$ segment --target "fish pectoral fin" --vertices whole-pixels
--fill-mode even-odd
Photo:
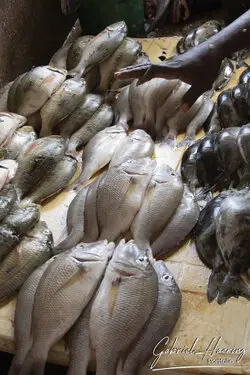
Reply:
[[[115,308],[117,298],[119,290],[120,283],[122,278],[118,277],[117,278],[113,280],[109,291],[108,300],[108,306],[109,314],[111,317]]]

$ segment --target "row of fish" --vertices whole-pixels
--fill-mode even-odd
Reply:
[[[67,340],[70,352],[70,363],[68,375],[87,374],[87,369],[91,359],[95,364],[97,375],[138,375],[150,358],[154,347],[163,337],[171,333],[179,317],[181,305],[181,293],[173,277],[163,262],[152,260],[150,253],[139,249],[132,240],[126,243],[123,239],[115,249],[115,244],[102,241],[90,244],[81,243],[64,253],[53,257],[33,273],[22,287],[17,300],[15,326],[16,354],[8,375],[32,375],[35,370],[36,375],[42,375],[50,348],[70,330]]]
[[[230,185],[235,186],[243,186],[250,183],[250,151],[249,147],[250,131],[250,125],[248,124],[241,127],[231,127],[224,129],[218,133],[212,133],[197,141],[185,151],[181,165],[182,178],[189,186],[193,190],[199,186],[203,187],[203,192],[221,190],[229,187]]]
[[[234,190],[224,191],[216,197],[211,200],[201,212],[199,219],[194,231],[195,241],[198,254],[203,263],[212,270],[209,280],[207,294],[209,303],[216,298],[219,304],[225,303],[230,297],[237,297],[241,296],[250,300],[250,288],[243,280],[240,275],[247,272],[250,266],[249,243],[249,224],[250,202],[250,196],[249,187],[238,191]]]
[[[183,184],[179,176],[168,166],[162,163],[157,163],[149,158],[140,158],[125,161],[121,164],[113,166],[99,176],[90,184],[80,190],[70,205],[67,217],[68,237],[55,247],[55,253],[64,251],[74,246],[81,241],[92,242],[99,240],[118,241],[120,237],[133,238],[140,248],[152,248],[154,256],[159,256],[168,252],[181,243],[188,235],[196,223],[199,215],[199,208],[191,192]]]
[[[121,123],[131,121],[133,129],[142,129],[149,133],[153,139],[162,140],[171,146],[175,145],[177,136],[181,131],[186,131],[185,138],[179,146],[187,145],[193,142],[197,131],[203,126],[214,107],[213,102],[210,97],[210,93],[203,94],[193,105],[188,112],[183,112],[181,106],[183,97],[190,87],[189,85],[179,80],[168,80],[159,78],[155,78],[143,84],[137,85],[138,80],[134,80],[129,86],[122,89],[116,104],[117,121]]]
[[[0,284],[0,302],[1,304],[9,298],[20,288],[27,278],[38,266],[46,261],[52,254],[53,238],[45,222],[39,222],[40,218],[40,206],[33,204],[18,203],[18,199],[16,191],[12,184],[8,184],[0,192]]]

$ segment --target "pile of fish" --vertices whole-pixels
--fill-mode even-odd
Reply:
[[[17,194],[13,185],[9,184],[4,187],[0,192],[0,283],[0,305],[14,294],[20,288],[27,278],[38,266],[46,261],[52,254],[52,250],[53,242],[52,235],[45,222],[39,222],[40,216],[40,206],[33,204],[18,203]]]
[[[238,85],[233,88],[228,89],[222,92],[219,96],[213,111],[206,124],[205,125],[207,133],[212,133],[217,132],[224,128],[235,126],[240,126],[244,125],[250,121],[249,93],[250,91],[250,70],[248,67],[241,75],[239,79]]]
[[[208,203],[205,208],[201,211],[199,219],[194,231],[196,247],[200,258],[204,264],[213,270],[209,279],[207,296],[209,302],[216,298],[219,304],[225,303],[230,297],[237,297],[241,296],[250,300],[250,288],[243,280],[240,275],[247,272],[250,265],[249,245],[250,241],[249,236],[250,193],[249,188],[237,191],[231,190],[223,192]]]
[[[55,256],[33,272],[23,286],[18,296],[15,322],[16,354],[8,375],[43,375],[49,349],[56,343],[70,330],[68,338],[70,354],[70,364],[68,375],[87,374],[87,369],[91,359],[95,364],[97,375],[102,374],[112,375],[116,374],[137,375],[151,357],[153,349],[160,340],[171,333],[179,317],[181,305],[181,293],[173,277],[163,262],[152,262],[150,254],[138,248],[133,241],[126,243],[123,239],[115,249],[115,243],[104,241],[88,244],[81,243],[63,254]]]
[[[69,207],[67,219],[68,237],[54,248],[54,252],[58,253],[71,248],[81,241],[89,243],[99,240],[117,241],[121,238],[133,238],[136,244],[142,249],[151,248],[155,257],[166,254],[182,242],[188,235],[196,223],[199,215],[199,208],[191,192],[183,184],[179,176],[168,166],[162,163],[157,163],[149,158],[140,158],[125,161],[112,166],[98,177],[90,184],[80,190]]]
[[[210,93],[206,93],[199,97],[188,112],[183,112],[181,106],[183,97],[191,86],[179,80],[168,80],[159,78],[155,78],[143,84],[137,85],[137,80],[133,81],[128,88],[123,88],[118,98],[116,112],[118,112],[118,121],[131,121],[133,129],[142,129],[149,133],[153,139],[163,141],[171,146],[175,146],[176,142],[176,138],[179,133],[185,131],[186,133],[184,140],[178,146],[188,145],[193,142],[197,131],[201,128],[208,118],[213,109],[214,105],[210,97]]]
[[[193,190],[199,186],[203,187],[203,192],[221,190],[233,186],[242,186],[249,185],[250,181],[250,152],[249,148],[250,132],[250,124],[240,127],[230,127],[219,132],[208,135],[196,142],[190,147],[184,153],[181,165],[181,172],[183,181],[187,183],[189,187]]]

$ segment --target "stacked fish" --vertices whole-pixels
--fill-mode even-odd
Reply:
[[[122,240],[115,249],[115,244],[104,241],[88,244],[81,244],[63,254],[55,256],[35,271],[24,284],[18,296],[15,325],[16,347],[17,351],[8,375],[27,375],[31,374],[42,375],[50,348],[71,329],[69,337],[70,363],[68,375],[87,374],[87,369],[91,359],[96,363],[96,375],[104,374],[111,375],[117,374],[134,375],[139,374],[142,368],[150,358],[154,347],[161,339],[172,331],[179,317],[181,305],[181,293],[171,274],[163,262],[151,262],[147,254],[138,248],[133,241],[126,243]]]
[[[47,227],[46,222],[39,222],[40,216],[40,206],[33,204],[18,203],[15,188],[11,185],[6,185],[0,192],[0,258],[1,262],[0,267],[0,304],[4,302],[18,291],[27,278],[38,266],[46,261],[52,254],[53,239],[52,234]]]
[[[227,188],[231,185],[240,187],[250,183],[250,155],[249,151],[250,125],[248,124],[240,128],[236,127],[228,128],[223,130],[218,133],[213,133],[199,140],[186,150],[183,156],[181,167],[182,178],[189,186],[193,190],[199,186],[203,186],[203,192],[221,190]]]
[[[179,133],[185,131],[186,133],[184,140],[177,146],[186,146],[193,142],[197,131],[201,128],[208,118],[214,106],[213,102],[210,98],[210,93],[206,93],[200,96],[190,109],[186,112],[181,111],[182,98],[191,86],[179,80],[168,80],[159,78],[155,78],[143,84],[137,85],[137,80],[133,81],[128,88],[123,88],[120,94],[121,99],[118,98],[118,107],[120,107],[119,100],[123,101],[125,108],[129,109],[127,113],[128,120],[132,120],[132,127],[143,129],[149,133],[156,140],[163,140],[172,147],[176,145],[176,138]],[[118,121],[121,119],[118,116]]]
[[[200,258],[204,264],[213,270],[209,279],[207,296],[209,302],[216,298],[219,304],[225,303],[230,297],[243,297],[250,300],[250,288],[243,280],[240,275],[246,273],[250,266],[249,243],[249,225],[250,203],[250,196],[249,187],[239,191],[225,191],[210,201],[202,211],[195,229],[195,241],[197,250]]]
[[[167,253],[181,243],[188,235],[196,223],[199,215],[199,208],[192,194],[187,187],[184,187],[180,177],[167,165],[145,158],[133,159],[124,161],[116,155],[109,170],[96,178],[92,183],[81,189],[72,202],[69,208],[67,217],[68,237],[55,248],[53,252],[58,253],[71,248],[81,241],[89,243],[99,240],[117,241],[121,238],[133,238],[138,247],[142,249],[152,248],[153,255],[157,257]]]
[[[233,88],[228,89],[222,92],[221,93],[218,98],[216,104],[212,113],[205,125],[206,130],[208,134],[220,131],[223,128],[234,126],[240,126],[244,125],[250,121],[249,97],[250,85],[250,69],[248,68],[243,71],[239,79],[238,85]]]

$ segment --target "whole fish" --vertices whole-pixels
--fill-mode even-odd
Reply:
[[[10,211],[17,200],[17,195],[14,187],[12,186],[14,185],[7,185],[1,190],[0,191],[0,221],[4,219],[4,218]]]
[[[80,191],[75,197],[72,201],[69,207],[67,215],[67,223],[68,235],[65,240],[61,241],[53,250],[53,254],[57,254],[72,248],[82,241],[84,237],[85,229],[85,215],[84,217],[86,196],[89,188],[89,185]]]
[[[225,266],[217,241],[216,236],[216,218],[219,212],[221,205],[224,200],[230,193],[229,190],[221,193],[216,197],[209,202],[207,204],[201,212],[197,223],[194,229],[194,235],[196,248],[198,255],[201,260],[208,268],[212,269],[212,272],[209,278],[207,293],[208,302],[212,302],[216,297],[219,291],[221,285],[226,275]]]
[[[199,206],[196,201],[193,195],[185,185],[184,189],[184,193],[181,201],[177,208],[161,233],[154,241],[151,246],[154,257],[158,258],[164,255],[168,255],[169,252],[181,244],[188,236],[194,227],[198,220],[200,211]]]
[[[180,177],[169,166],[162,164],[158,164],[154,170],[146,191],[141,207],[131,226],[131,231],[136,244],[140,249],[150,248],[150,244],[162,231],[170,218],[178,206],[183,196],[183,184]]]
[[[123,139],[121,144],[116,150],[113,156],[110,164],[110,168],[122,164],[122,163],[132,159],[136,159],[148,157],[152,157],[154,153],[155,146],[153,140],[144,130],[138,129],[129,134],[126,138]]]
[[[5,160],[0,160],[0,189],[2,189],[4,185],[9,184],[7,183],[11,182],[15,175],[18,167],[18,163],[16,161],[7,159],[3,159]]]
[[[42,67],[37,67],[26,73],[18,77],[14,82],[9,91],[8,100],[8,105],[9,111],[14,112],[27,117],[35,113],[42,108],[42,107],[46,102],[58,89],[63,83],[65,81],[67,72],[64,70],[58,69],[48,66],[40,66]]]
[[[113,54],[125,38],[127,34],[127,27],[124,21],[113,24],[109,26],[99,34],[90,40],[83,52],[80,60],[76,67],[69,71],[70,76],[81,76],[86,73],[88,69],[102,62]]]
[[[12,81],[8,83],[2,88],[1,87],[0,94],[0,112],[8,112],[8,97],[10,88],[12,85],[14,81]]]
[[[14,178],[13,183],[17,191],[18,196],[22,198],[32,190],[38,184],[43,180],[44,180],[46,176],[64,156],[65,146],[64,139],[59,136],[51,136],[36,140],[25,152],[22,156],[22,158],[19,157],[19,166],[16,174]]]
[[[61,135],[65,138],[69,137],[86,123],[91,118],[101,105],[103,100],[101,96],[93,94],[86,94],[83,99],[79,106],[67,117],[60,123],[60,128],[59,130]]]
[[[100,131],[108,127],[112,124],[113,118],[113,112],[112,107],[106,104],[103,104],[84,125],[71,136],[68,146],[67,150],[67,154],[75,155],[76,151],[79,147],[84,146],[90,141],[92,137]]]
[[[125,233],[129,228],[131,224],[142,204],[145,192],[156,164],[156,162],[148,158],[142,158],[140,159],[127,161],[117,167],[111,168],[108,171],[102,178],[99,184],[97,192],[97,214],[100,231],[99,239],[103,239],[114,240],[118,238],[120,234]]]
[[[250,265],[249,246],[249,220],[248,220],[250,212],[250,197],[249,188],[244,191],[238,191],[240,192],[229,196],[222,202],[219,212],[216,218],[216,237],[223,260],[228,271],[226,276],[219,290],[217,301],[220,305],[224,303],[231,297],[237,297],[242,296],[249,300],[250,300],[250,287],[245,284],[240,275],[241,273],[246,272]]]
[[[157,139],[162,139],[164,133],[164,129],[167,125],[168,120],[180,107],[182,98],[189,89],[190,87],[191,86],[181,81],[179,81],[174,87],[171,92],[167,97],[167,98],[160,108],[158,110],[156,116],[155,130]],[[169,138],[170,142],[172,139],[170,138],[171,134],[170,134]]]
[[[90,179],[97,172],[108,164],[112,158],[116,150],[121,147],[122,149],[123,141],[127,136],[124,127],[119,125],[116,125],[105,129],[96,134],[88,143],[84,149],[82,155],[82,170],[80,175],[74,183],[72,187],[74,187],[84,183]]]
[[[107,244],[107,240],[90,244],[80,244],[75,248],[65,254],[61,254],[49,264],[40,281],[36,293],[34,303],[31,328],[33,339],[32,346],[26,357],[19,374],[22,375],[31,375],[35,370],[36,375],[43,375],[49,349],[63,337],[66,332],[71,328],[87,305],[92,297],[105,272],[105,269],[114,249],[114,243]]]
[[[0,278],[1,282],[0,291],[0,305],[14,295],[36,268],[48,260],[52,253],[53,239],[52,235],[45,222],[39,222],[34,229],[26,234],[16,248],[11,251],[3,260],[0,266]]]
[[[186,129],[186,133],[183,141],[178,144],[179,147],[188,146],[194,142],[195,140],[196,133],[200,130],[212,111],[214,107],[214,103],[211,99],[207,97],[209,95],[203,94],[201,98],[197,100],[186,114],[186,117],[181,125]]]
[[[8,144],[16,130],[17,129],[21,127],[26,123],[27,119],[23,116],[14,113],[2,112],[0,114],[0,121],[1,125],[0,132],[0,147],[4,147]]]
[[[145,366],[147,361],[151,358],[155,348],[164,337],[169,337],[179,318],[182,299],[181,292],[173,276],[163,261],[158,261],[153,264],[158,277],[158,300],[150,318],[138,339],[131,349],[122,367],[122,371],[116,375],[135,375],[139,374],[141,369]]]
[[[96,375],[116,375],[116,367],[120,357],[127,351],[149,318],[156,304],[158,295],[158,282],[156,273],[148,258],[145,251],[140,251],[132,240],[126,244],[123,239],[117,247],[113,256],[108,266],[103,280],[95,297],[91,311],[90,322],[90,327],[91,343],[95,352],[96,358]]]
[[[8,375],[17,375],[19,372],[26,356],[31,347],[32,343],[31,327],[33,306],[36,290],[41,279],[43,274],[48,266],[54,259],[53,257],[36,269],[28,278],[24,283],[21,288],[18,294],[16,305],[14,326],[15,344],[15,355],[12,361],[11,366],[9,370]]]
[[[237,112],[233,104],[232,95],[232,90],[228,89],[229,90],[222,91],[217,100],[217,111],[220,124],[222,128],[230,127],[239,126],[240,120],[239,114]]]
[[[185,151],[182,158],[181,165],[181,174],[183,182],[187,184],[191,191],[194,192],[195,188],[195,187],[199,186],[199,182],[197,176],[196,164],[198,148],[202,140],[198,140]]]
[[[100,91],[105,92],[110,89],[115,79],[114,77],[114,73],[122,68],[132,65],[132,64],[141,51],[142,47],[139,42],[130,38],[125,38],[123,41],[114,53],[100,65],[101,80],[100,83]]]
[[[27,148],[37,139],[37,136],[33,128],[29,126],[24,126],[20,129],[17,129],[14,133],[10,141],[6,146],[8,151],[8,157],[13,159],[17,159],[20,153],[23,152],[24,153]]]
[[[69,71],[75,68],[79,63],[81,59],[83,52],[88,44],[94,37],[94,36],[89,35],[85,35],[76,39],[72,44],[69,49],[67,57],[67,70],[69,70]]]
[[[67,79],[57,91],[43,107],[40,112],[42,120],[42,127],[40,133],[40,137],[51,135],[56,125],[62,120],[73,112],[77,108],[86,92],[86,84],[85,80],[81,79]]]
[[[164,103],[173,90],[178,84],[179,80],[168,80],[160,78],[155,78],[151,80],[145,96],[145,114],[144,127],[147,131],[152,132],[152,130],[155,126],[156,119],[156,115],[158,110]]]
[[[64,156],[64,158],[60,161],[58,163],[53,169],[51,169],[44,180],[32,190],[30,194],[26,195],[24,202],[29,202],[40,203],[46,199],[54,195],[63,189],[67,184],[71,180],[75,174],[77,169],[77,160],[69,156]]]
[[[125,86],[121,91],[119,95],[115,104],[115,121],[117,125],[122,125],[126,127],[128,123],[132,118],[132,114],[130,108],[129,100],[129,96],[130,86]]]

